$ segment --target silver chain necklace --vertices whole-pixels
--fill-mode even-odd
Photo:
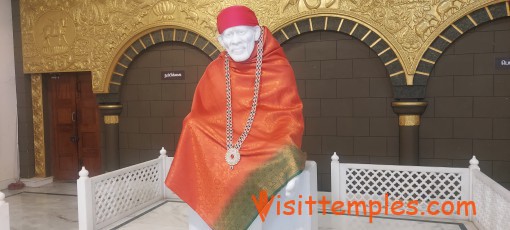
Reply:
[[[225,66],[226,88],[226,147],[227,151],[225,157],[226,162],[230,165],[230,169],[233,169],[234,166],[239,163],[240,159],[240,154],[239,150],[241,146],[247,137],[250,131],[255,116],[258,99],[260,83],[261,71],[262,64],[263,44],[263,30],[261,27],[261,35],[257,47],[256,68],[255,75],[255,79],[254,94],[251,109],[246,123],[243,132],[240,136],[234,146],[233,141],[233,129],[232,114],[231,91],[230,71],[229,62],[229,57],[227,53],[225,56]]]

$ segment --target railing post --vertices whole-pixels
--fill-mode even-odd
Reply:
[[[161,190],[163,195],[163,199],[164,199],[168,198],[167,189],[165,184],[166,174],[168,173],[166,169],[167,167],[167,152],[165,148],[163,146],[160,151],[160,155],[158,158],[161,162],[161,179],[162,177]]]
[[[479,165],[479,161],[475,158],[477,157],[473,155],[472,159],[468,162],[470,163],[469,168],[469,189],[469,201],[473,201],[474,200],[473,193],[473,179],[474,175],[473,174],[473,170],[478,170],[480,171]],[[471,212],[469,215],[469,220],[472,221],[473,221],[473,216]]]
[[[163,146],[160,151],[160,155],[159,158],[163,158],[167,157],[167,152],[165,148]]]
[[[9,206],[4,200],[6,195],[1,192],[0,193],[0,230],[9,230],[10,228]]]
[[[476,156],[473,155],[472,159],[469,161],[470,165],[469,168],[472,169],[480,170],[479,166],[477,165],[479,165],[479,161],[477,160]]]
[[[94,230],[94,225],[93,205],[92,198],[93,196],[91,186],[91,179],[88,177],[89,173],[83,166],[82,169],[79,173],[80,178],[77,181],[78,208],[78,212],[79,228],[81,230]]]
[[[334,202],[340,200],[340,167],[339,158],[335,151],[333,155],[331,158],[332,159],[331,164],[331,201]]]

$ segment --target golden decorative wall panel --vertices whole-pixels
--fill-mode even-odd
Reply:
[[[34,138],[34,144],[35,166],[35,177],[46,177],[45,151],[44,132],[43,100],[42,79],[41,74],[33,74],[31,77],[32,101],[33,118]]]
[[[476,10],[504,0],[380,0],[274,0],[258,1],[235,0],[20,0],[24,73],[91,71],[93,76],[93,92],[98,93],[107,93],[109,81],[107,73],[125,45],[145,32],[160,28],[181,28],[195,32],[219,48],[216,38],[216,16],[222,8],[236,4],[246,5],[253,9],[259,17],[260,23],[275,31],[298,20],[316,15],[331,15],[351,19],[368,27],[385,39],[396,53],[403,66],[406,76],[413,77],[420,59],[440,33],[458,19]],[[406,84],[413,84],[410,80]]]

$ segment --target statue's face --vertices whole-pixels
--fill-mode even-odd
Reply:
[[[260,26],[236,26],[224,30],[222,34],[218,38],[219,42],[225,49],[230,56],[234,61],[239,62],[246,61],[250,56],[254,48],[255,42],[260,36]]]

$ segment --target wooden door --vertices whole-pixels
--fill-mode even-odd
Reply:
[[[81,167],[85,165],[91,176],[99,174],[101,169],[101,161],[100,157],[98,109],[92,89],[91,73],[64,73],[50,79],[49,88],[52,113],[52,122],[53,152],[52,156],[53,160],[53,173],[56,180],[73,180],[78,178],[78,173]]]

